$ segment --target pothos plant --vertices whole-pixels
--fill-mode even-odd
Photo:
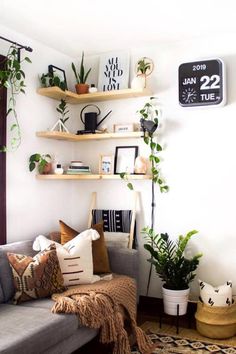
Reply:
[[[16,97],[20,94],[25,92],[24,88],[26,87],[25,82],[25,74],[22,68],[22,64],[25,62],[31,63],[31,60],[27,57],[25,57],[21,60],[18,59],[19,48],[15,44],[11,45],[5,58],[3,62],[3,68],[0,72],[0,87],[4,87],[9,90],[8,97],[9,97],[8,102],[7,117],[11,114],[13,118],[13,122],[10,128],[11,133],[12,132],[13,136],[11,139],[11,147],[14,151],[18,148],[21,143],[21,133],[16,108]],[[7,147],[3,147],[0,151],[3,152],[7,151]]]
[[[150,97],[150,100],[144,104],[144,106],[139,110],[137,112],[140,118],[141,127],[143,131],[143,139],[145,144],[149,146],[150,149],[149,160],[151,164],[151,177],[153,182],[159,185],[160,192],[167,192],[169,188],[166,184],[161,176],[161,171],[159,165],[161,161],[158,155],[162,150],[162,146],[156,141],[157,137],[154,136],[154,132],[155,132],[159,125],[159,119],[161,114],[160,109],[157,105],[157,99],[154,97]],[[124,180],[128,181],[128,174],[124,172],[120,173],[120,177]],[[134,189],[132,183],[127,183],[127,187],[132,190]]]

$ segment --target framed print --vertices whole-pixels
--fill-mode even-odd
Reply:
[[[48,68],[49,75],[50,73],[54,78],[57,77],[58,77],[61,83],[65,83],[64,84],[63,86],[65,87],[66,90],[67,88],[67,84],[65,72],[64,70],[57,67],[53,65],[49,65]]]
[[[106,91],[119,90],[128,88],[129,72],[129,52],[110,52],[104,54],[100,56],[99,68],[98,87],[98,91]]]
[[[113,129],[115,133],[131,132],[135,131],[134,130],[134,124],[114,124],[114,128]]]
[[[99,166],[99,174],[112,174],[113,172],[113,155],[100,155]]]
[[[117,174],[123,173],[134,174],[134,170],[135,160],[138,155],[138,146],[118,146],[117,148],[116,146],[115,156],[115,160],[114,173]]]

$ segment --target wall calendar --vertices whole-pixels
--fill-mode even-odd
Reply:
[[[220,106],[225,104],[226,99],[225,90],[225,86],[224,63],[219,59],[210,59],[206,60],[184,63],[179,66],[179,102],[181,106],[186,107],[199,106],[216,105]]]

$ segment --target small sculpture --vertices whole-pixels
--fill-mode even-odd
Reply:
[[[135,174],[146,174],[147,172],[147,159],[145,157],[139,156],[138,156],[135,161],[135,165],[134,170]]]

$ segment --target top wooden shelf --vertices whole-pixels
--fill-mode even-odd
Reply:
[[[63,91],[58,87],[48,87],[46,88],[40,88],[37,90],[38,94],[60,101],[62,99],[66,100],[67,103],[74,104],[86,103],[103,101],[119,99],[130,98],[137,97],[148,96],[152,95],[151,91],[147,88],[143,89],[130,89],[132,88],[127,89],[110,91],[90,93],[86,94],[81,94],[79,95],[73,92],[69,91]]]

